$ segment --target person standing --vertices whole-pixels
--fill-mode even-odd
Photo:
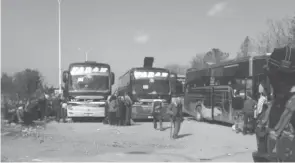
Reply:
[[[127,92],[126,92],[124,96],[124,103],[126,108],[125,111],[125,115],[124,124],[127,126],[131,125],[132,121],[132,116],[131,118],[132,112],[132,105],[133,103]]]
[[[117,99],[118,107],[116,113],[116,118],[117,126],[122,126],[123,124],[125,114],[124,114],[126,109],[124,103],[123,98],[124,97],[121,96],[117,97]]]
[[[172,134],[172,138],[177,140],[181,125],[182,121],[183,123],[183,119],[182,106],[181,100],[178,96],[178,98],[173,98],[171,103],[168,108],[168,112],[166,113],[170,114],[171,118],[170,120],[174,127],[173,133]],[[172,126],[171,127],[172,129]]]
[[[108,114],[109,124],[111,125],[115,125],[117,124],[116,119],[116,112],[118,108],[117,97],[114,95],[113,94],[110,98],[108,106]]]
[[[56,113],[56,121],[59,122],[60,122],[60,121],[62,118],[62,111],[63,113],[61,103],[62,102],[59,95],[57,95],[59,96],[55,95],[52,104],[53,102],[53,107]]]
[[[247,134],[247,133],[251,127],[251,129],[254,129],[254,126],[251,126],[253,125],[249,123],[252,122],[254,118],[254,113],[256,102],[255,100],[250,97],[252,97],[251,94],[248,94],[248,96],[244,103],[243,110],[243,117],[244,121],[243,130],[243,134]]]
[[[163,114],[163,105],[162,101],[154,101],[153,104],[153,121],[154,129],[157,129],[157,123],[159,120],[160,130],[161,131],[163,131],[163,117],[164,119]]]
[[[264,106],[267,102],[267,98],[264,92],[263,91],[260,95],[260,96],[258,100],[256,112],[256,118],[262,113]]]

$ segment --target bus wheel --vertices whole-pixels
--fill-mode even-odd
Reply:
[[[199,104],[197,107],[196,105],[195,112],[195,117],[197,121],[202,121],[203,119],[201,114],[201,110],[202,108]]]
[[[78,121],[78,118],[71,118],[71,121],[74,123]]]

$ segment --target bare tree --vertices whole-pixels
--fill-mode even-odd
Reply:
[[[212,48],[211,50],[206,53],[203,60],[207,63],[215,63],[217,64],[221,62],[229,57],[229,53],[222,52],[220,49],[216,48]]]
[[[188,67],[189,66],[185,66],[177,64],[169,64],[164,67],[165,68],[171,71],[172,72],[183,75],[185,74]]]
[[[202,69],[208,67],[208,65],[204,60],[205,53],[198,53],[200,54],[196,54],[196,56],[192,58],[191,63],[190,61],[191,68]]]
[[[268,29],[266,32],[262,33],[258,39],[257,44],[259,53],[265,53],[270,52],[274,49],[273,48],[286,46],[288,44],[294,47],[295,47],[295,15],[294,17],[284,18],[280,20],[269,20],[267,21]]]

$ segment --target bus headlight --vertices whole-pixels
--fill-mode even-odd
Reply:
[[[67,110],[73,110],[72,105],[67,105],[66,109],[67,107]]]
[[[67,103],[62,103],[62,108],[66,109],[67,107]]]
[[[142,102],[136,102],[133,104],[138,105],[142,104],[140,103]]]

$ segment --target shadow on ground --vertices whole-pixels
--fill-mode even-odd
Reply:
[[[233,127],[231,126],[234,125],[229,123],[216,121],[212,120],[214,121],[206,120],[201,120],[203,121],[198,123],[206,123],[210,124],[219,125],[227,127]],[[189,121],[194,121],[199,122],[193,117],[187,117],[186,119]]]
[[[182,134],[178,135],[177,139],[179,139],[189,136],[193,135],[189,133],[190,134]]]

